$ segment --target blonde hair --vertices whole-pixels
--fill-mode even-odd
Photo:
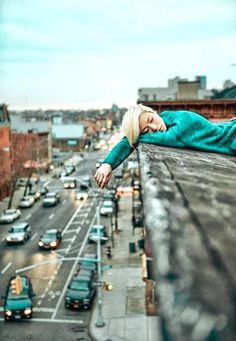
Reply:
[[[147,106],[145,106],[141,104],[136,104],[138,105],[131,106],[127,111],[123,117],[122,124],[122,128],[124,132],[124,133],[128,140],[131,146],[132,146],[137,142],[140,131],[139,124],[139,118],[142,113],[147,112],[155,113],[155,111],[151,108]]]

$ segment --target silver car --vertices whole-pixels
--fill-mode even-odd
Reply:
[[[0,217],[0,223],[11,223],[13,222],[21,216],[21,213],[19,209],[8,209],[4,211]]]
[[[27,208],[32,207],[35,201],[34,197],[30,195],[22,197],[21,201],[20,199],[19,207],[22,208]]]
[[[23,223],[14,224],[8,232],[6,239],[7,244],[25,243],[31,236],[31,229],[30,225],[26,222],[21,222]]]

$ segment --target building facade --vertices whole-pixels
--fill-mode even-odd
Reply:
[[[0,107],[0,200],[9,195],[11,187],[11,140],[10,119],[9,115],[6,104],[1,104]]]

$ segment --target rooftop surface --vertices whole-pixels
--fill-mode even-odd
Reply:
[[[236,227],[236,158],[224,155],[179,149],[165,148],[142,144],[139,148],[145,219],[145,224],[147,232],[147,239],[151,246],[153,262],[153,276],[156,280],[156,291],[158,312],[160,315],[163,340],[187,341],[194,340],[236,340],[236,334]]]

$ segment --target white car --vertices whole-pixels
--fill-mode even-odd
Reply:
[[[103,202],[101,207],[100,210],[100,214],[102,215],[106,215],[113,214],[113,203],[114,202],[110,201],[107,200]]]
[[[0,217],[0,222],[3,223],[11,223],[15,221],[16,219],[20,218],[21,214],[20,210],[18,209],[8,209],[4,211]]]
[[[46,192],[45,198],[43,200],[43,207],[51,207],[57,205],[60,201],[60,197],[58,192],[48,192],[47,194]]]
[[[30,195],[28,195],[23,197],[22,198],[20,201],[19,206],[21,208],[27,208],[32,207],[35,201],[34,197]]]
[[[79,189],[79,190],[75,192],[75,199],[78,200],[87,200],[88,198],[88,191],[85,189]]]

